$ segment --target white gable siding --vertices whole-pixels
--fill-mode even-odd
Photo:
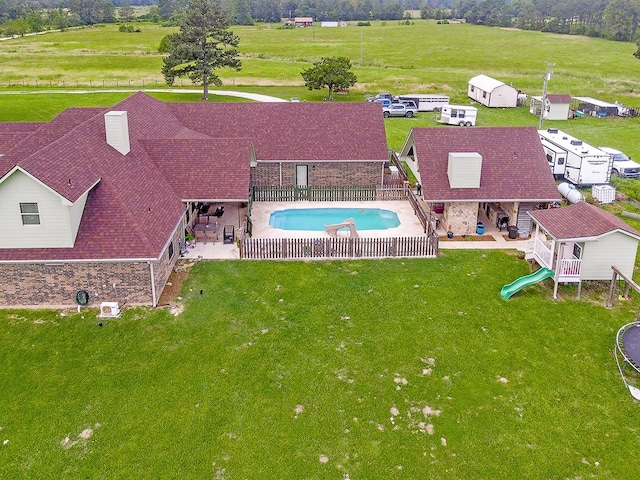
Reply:
[[[482,156],[476,152],[450,152],[448,159],[448,171],[447,171],[449,182],[451,188],[480,188],[482,164]]]
[[[625,275],[632,279],[636,255],[638,242],[637,240],[619,232],[613,232],[610,234],[606,235],[596,242],[585,242],[582,256],[583,260],[581,268],[581,280],[611,280],[613,271],[610,266],[614,265]]]
[[[70,225],[72,237],[72,245],[75,241],[82,217],[89,192],[85,192],[74,204],[69,207],[68,206],[69,212]]]
[[[72,247],[76,233],[72,226],[70,208],[63,205],[60,197],[20,171],[16,171],[0,185],[0,222],[3,226],[0,230],[0,248],[39,248]],[[37,202],[40,219],[40,225],[23,225],[19,204]],[[74,223],[79,223],[78,205],[73,214],[75,218]]]

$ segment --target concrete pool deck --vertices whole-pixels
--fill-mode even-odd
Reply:
[[[299,201],[297,202],[255,202],[252,207],[253,231],[253,238],[316,238],[328,236],[325,231],[297,231],[278,229],[269,225],[270,214],[278,210],[285,210],[319,208],[331,208],[382,209],[389,210],[396,213],[400,221],[400,226],[382,230],[358,230],[358,236],[371,238],[419,236],[424,235],[423,229],[408,201],[380,201],[358,202],[323,202]]]
[[[255,202],[252,208],[253,230],[252,238],[316,238],[328,236],[326,232],[320,231],[286,231],[269,226],[269,217],[274,211],[288,209],[344,207],[361,208],[379,208],[394,211],[400,219],[400,226],[384,230],[363,230],[358,232],[361,237],[408,237],[424,235],[422,227],[411,206],[408,201],[337,202],[319,202],[299,201],[297,202]],[[528,239],[513,240],[509,239],[496,229],[487,228],[484,241],[475,241],[471,239],[461,241],[452,241],[446,240],[445,233],[441,228],[437,231],[442,240],[439,244],[439,249],[497,249],[525,251]],[[194,248],[187,249],[187,254],[182,258],[193,259],[239,259],[239,251],[235,243],[231,244],[224,244],[220,241],[212,243],[199,242]],[[493,237],[493,241],[485,239],[489,236]]]

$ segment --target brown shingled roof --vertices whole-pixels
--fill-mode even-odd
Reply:
[[[185,201],[194,200],[213,201],[228,200],[247,201],[249,194],[250,164],[252,152],[250,139],[163,139],[161,140],[145,140],[141,142],[150,158],[164,175],[178,197]]]
[[[573,239],[598,237],[618,230],[640,239],[640,232],[636,230],[614,215],[596,206],[583,202],[560,208],[534,211],[528,212],[531,217],[551,235],[557,240],[563,241]]]
[[[550,104],[570,104],[571,102],[571,96],[567,94],[549,94],[548,93],[547,98]]]
[[[302,159],[311,161],[388,160],[386,136],[380,105],[372,102],[350,103],[278,102],[274,103],[220,103],[213,108],[204,103],[181,103],[171,104],[172,110],[186,127],[214,138],[248,138],[253,139],[257,161],[298,161]]]
[[[422,181],[422,190],[425,200],[435,202],[458,201],[523,201],[534,202],[559,201],[560,197],[539,139],[537,131],[534,127],[482,127],[466,128],[444,127],[432,127],[430,128],[413,128],[408,141],[412,141]],[[482,168],[479,188],[450,188],[447,172],[449,152],[478,152],[482,157]]]
[[[8,136],[21,129],[22,140],[0,159],[0,178],[17,166],[73,203],[89,190],[74,248],[0,249],[0,261],[147,259],[157,259],[185,212],[184,200],[247,200],[249,195],[250,162],[254,153],[260,161],[299,160],[347,161],[352,160],[387,160],[386,137],[379,105],[355,104],[300,103],[296,104],[221,103],[168,104],[139,92],[108,109],[68,109],[48,123],[29,126],[5,123],[0,131]],[[123,155],[106,143],[104,114],[109,111],[127,111],[131,151]]]

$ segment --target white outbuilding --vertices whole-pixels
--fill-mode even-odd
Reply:
[[[479,103],[488,107],[516,107],[518,104],[518,95],[519,93],[517,89],[500,81],[482,74],[479,74],[468,81],[468,96]]]
[[[547,120],[567,120],[569,117],[570,107],[572,99],[570,95],[566,94],[548,94],[544,100],[542,96],[531,96],[530,113],[539,116],[543,108],[544,109],[543,118]]]

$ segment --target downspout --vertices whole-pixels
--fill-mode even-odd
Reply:
[[[157,306],[156,290],[155,285],[154,270],[153,263],[149,261],[150,271],[151,280],[152,298],[152,306],[155,307]]]

